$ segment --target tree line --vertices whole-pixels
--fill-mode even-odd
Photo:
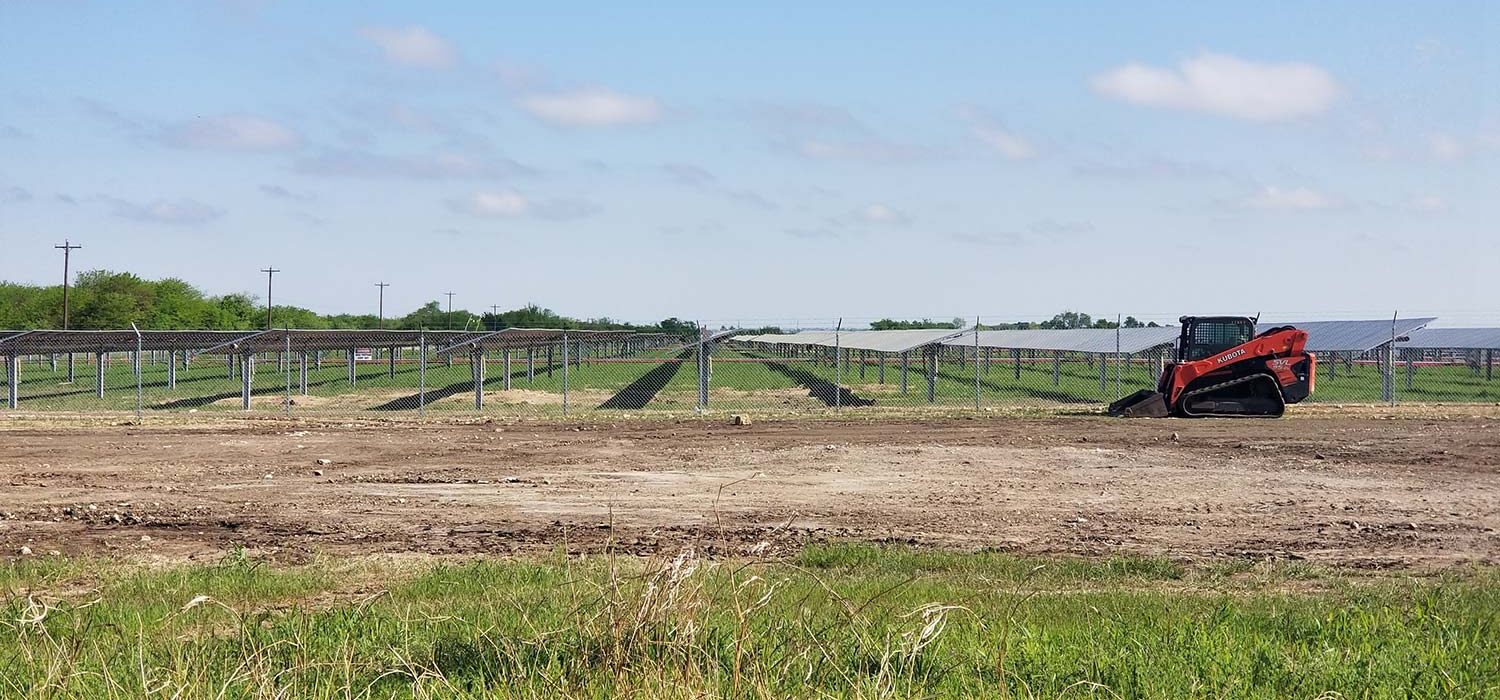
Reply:
[[[84,330],[121,329],[134,325],[143,330],[251,330],[266,327],[266,308],[253,293],[210,295],[179,278],[148,280],[130,273],[95,270],[79,273],[69,291],[69,328]],[[534,304],[498,313],[475,314],[463,308],[445,312],[438,301],[431,301],[409,313],[384,319],[384,328],[411,330],[497,330],[511,327],[662,332],[687,336],[695,331],[694,323],[673,318],[649,325],[618,322],[608,318],[574,319]],[[63,328],[63,289],[61,285],[44,286],[0,282],[0,331]],[[373,329],[383,326],[377,314],[322,314],[298,306],[274,305],[271,311],[272,325],[277,328],[318,329]]]
[[[1111,329],[1121,327],[1127,328],[1158,327],[1157,322],[1144,323],[1132,316],[1128,316],[1119,322],[1104,317],[1094,318],[1088,314],[1072,311],[1065,311],[1055,315],[1051,320],[1036,322],[1021,322],[979,325],[982,330],[1068,329],[1089,328]],[[966,319],[956,317],[950,321],[881,319],[870,324],[872,330],[941,329],[960,329],[968,327]]]

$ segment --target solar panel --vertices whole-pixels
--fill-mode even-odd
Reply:
[[[1398,343],[1398,347],[1404,347],[1424,349],[1500,349],[1500,328],[1438,328],[1417,330],[1409,334],[1410,341]]]
[[[636,335],[630,331],[574,330],[510,328],[487,333],[470,333],[453,339],[435,351],[438,355],[459,352],[538,348],[562,342],[565,338],[570,341],[620,340]]]
[[[68,353],[104,353],[143,350],[198,350],[253,335],[255,331],[142,331],[138,340],[136,333],[130,330],[38,330],[21,333],[0,339],[0,355],[14,355]]]
[[[908,329],[902,330],[808,331],[791,334],[770,334],[751,337],[743,342],[767,344],[780,344],[829,347],[890,353],[902,353],[939,342],[969,332],[956,329]]]
[[[1307,332],[1309,336],[1307,350],[1313,352],[1366,352],[1390,342],[1393,336],[1399,339],[1405,337],[1437,319],[1429,317],[1422,318],[1398,319],[1362,320],[1340,321],[1274,322],[1262,321],[1257,327],[1257,333],[1279,326],[1290,325]]]
[[[1127,354],[1138,353],[1155,347],[1175,343],[1180,333],[1179,327],[1160,327],[1105,329],[1094,328],[1072,329],[987,330],[979,333],[979,347],[1025,350],[1111,354],[1117,352],[1117,329],[1118,333],[1118,351]],[[963,337],[945,341],[949,346],[974,346],[974,336],[966,333]]]

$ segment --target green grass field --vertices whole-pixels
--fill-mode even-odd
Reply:
[[[850,409],[972,408],[975,403],[975,365],[950,360],[940,363],[930,403],[920,357],[913,357],[906,372],[907,390],[902,393],[899,357],[887,356],[883,370],[875,353],[862,365],[853,357],[838,374],[827,361],[779,358],[765,353],[721,349],[714,356],[709,402],[710,410],[811,413],[837,406]],[[440,414],[474,413],[472,379],[466,357],[451,365],[439,358],[429,361],[423,398],[418,364],[412,355],[403,356],[391,376],[384,360],[358,363],[356,381],[351,387],[342,355],[330,354],[321,368],[309,367],[307,396],[302,396],[297,363],[284,372],[273,358],[262,357],[256,366],[251,409],[265,413],[283,413],[290,381],[293,414],[367,412],[373,415],[416,412],[419,403]],[[981,407],[1097,410],[1099,405],[1154,383],[1150,363],[1108,363],[1101,388],[1099,365],[1080,360],[1063,361],[1054,385],[1053,365],[1047,360],[1022,362],[1018,376],[1010,358],[997,355],[991,363],[981,363],[977,382]],[[568,369],[569,412],[608,411],[691,413],[698,403],[696,362],[692,354],[664,350],[638,354],[622,361],[591,359]],[[104,398],[96,397],[94,366],[80,356],[73,384],[65,384],[65,371],[37,361],[22,363],[19,393],[22,411],[133,411],[136,403],[134,371],[121,357],[106,365]],[[178,372],[178,386],[168,389],[165,365],[147,360],[142,369],[142,402],[146,411],[241,411],[241,380],[230,378],[224,358],[204,356]],[[512,392],[503,393],[502,360],[492,355],[486,364],[486,415],[558,415],[563,411],[561,354],[555,354],[549,371],[545,353],[539,353],[530,380],[522,353],[511,361]],[[1462,366],[1419,367],[1408,389],[1405,369],[1398,366],[1397,397],[1402,402],[1494,403],[1500,400],[1500,383]],[[1321,371],[1313,403],[1381,403],[1380,374],[1377,366],[1355,365]]]
[[[1500,579],[1491,567],[1425,577],[1355,574],[1298,564],[1233,561],[1188,567],[1166,559],[1124,557],[1101,560],[929,552],[858,545],[814,546],[783,562],[542,557],[450,563],[341,560],[285,569],[231,554],[218,564],[143,567],[99,560],[29,558],[0,565],[0,694],[7,697],[584,698],[818,697],[823,698],[1490,698],[1500,693]]]

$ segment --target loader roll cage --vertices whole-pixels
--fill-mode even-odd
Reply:
[[[1177,362],[1189,362],[1201,360],[1250,341],[1255,337],[1255,323],[1251,318],[1223,316],[1205,317],[1184,316],[1179,319],[1182,329],[1178,345]]]

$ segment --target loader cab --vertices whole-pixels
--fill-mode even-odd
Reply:
[[[1178,362],[1189,362],[1201,360],[1250,341],[1254,338],[1256,325],[1254,319],[1243,317],[1229,317],[1225,316],[1205,317],[1184,316],[1180,318],[1181,333],[1178,345]]]

